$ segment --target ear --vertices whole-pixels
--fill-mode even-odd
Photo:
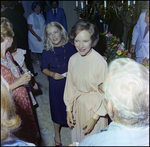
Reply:
[[[7,42],[11,39],[9,37],[5,37],[4,40],[5,41]]]
[[[115,117],[114,116],[114,107],[111,101],[108,101],[107,108],[108,113],[111,118]]]

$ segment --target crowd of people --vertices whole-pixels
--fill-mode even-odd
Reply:
[[[45,18],[41,12],[42,4],[38,1],[33,2],[31,6],[33,13],[28,16],[27,21],[23,16],[24,11],[19,10],[15,12],[15,3],[10,1],[1,3],[1,95],[1,146],[39,146],[42,141],[36,111],[36,107],[34,107],[37,103],[31,90],[39,88],[34,78],[36,74],[32,65],[31,52],[35,54],[36,63],[40,64],[41,72],[47,76],[49,81],[49,100],[51,117],[53,122],[55,134],[53,134],[55,146],[62,146],[60,131],[62,126],[70,127],[72,143],[68,146],[120,146],[124,145],[131,146],[145,146],[149,145],[149,70],[141,64],[149,63],[149,10],[146,12],[142,12],[133,30],[132,41],[132,45],[130,51],[132,53],[136,52],[136,62],[132,59],[126,58],[115,59],[108,65],[102,56],[94,48],[97,44],[99,40],[99,32],[94,24],[86,20],[79,20],[74,24],[69,33],[67,30],[66,16],[64,10],[58,7],[59,1],[50,1],[51,9],[46,13]],[[108,116],[111,120],[110,124],[108,121]]]

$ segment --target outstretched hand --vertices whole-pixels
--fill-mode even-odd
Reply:
[[[89,120],[83,125],[82,130],[83,128],[83,133],[86,135],[90,133],[93,129],[95,125],[95,121],[92,119]]]
[[[53,72],[52,77],[56,80],[64,79],[64,76],[58,73],[54,73]]]

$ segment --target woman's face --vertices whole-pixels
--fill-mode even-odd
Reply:
[[[11,47],[12,46],[13,38],[14,37],[8,37],[8,41],[7,48]]]
[[[84,30],[80,32],[79,32],[75,38],[74,40],[74,44],[77,50],[81,56],[85,56],[89,53],[92,48],[92,43],[91,36],[89,32],[85,30]]]
[[[35,13],[38,14],[40,13],[41,9],[41,8],[38,4],[35,9]]]
[[[53,44],[53,46],[58,47],[56,46],[61,46],[62,44],[62,33],[61,32],[57,27],[53,26],[51,28],[50,26],[47,30],[47,33],[48,37],[51,41]]]

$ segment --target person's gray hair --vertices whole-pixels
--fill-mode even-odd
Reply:
[[[122,58],[114,60],[110,63],[109,68],[108,74],[103,84],[104,98],[105,102],[111,101],[116,110],[116,113],[114,114],[119,120],[122,124],[134,126],[143,126],[149,123],[149,72],[147,68],[141,64],[129,58]]]
[[[63,41],[67,43],[69,39],[68,36],[68,34],[64,27],[59,23],[54,21],[53,21],[49,23],[48,23],[45,28],[45,44],[44,49],[48,51],[49,50],[53,51],[54,49],[53,45],[51,41],[48,36],[47,31],[47,29],[53,26],[57,27],[62,33],[63,38],[61,39],[65,40]]]

